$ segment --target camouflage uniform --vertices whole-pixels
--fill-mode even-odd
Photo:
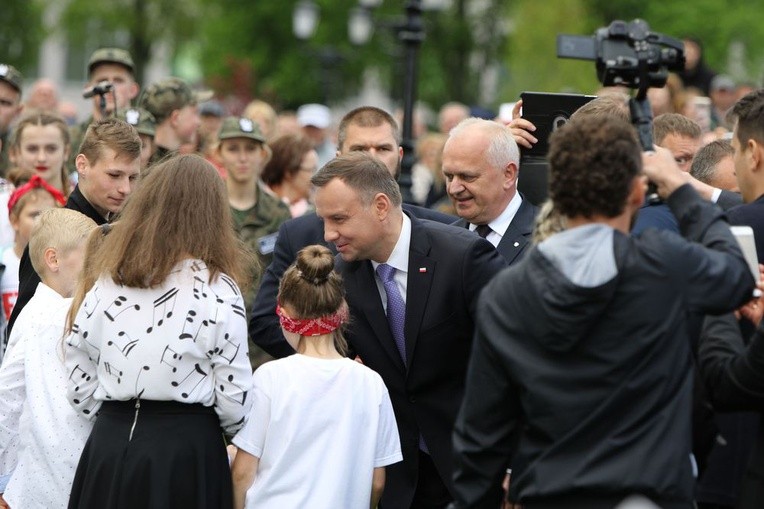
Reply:
[[[5,177],[8,171],[10,164],[9,157],[10,137],[10,131],[0,136],[0,143],[2,143],[2,147],[0,149],[0,177]]]
[[[271,262],[279,227],[282,223],[291,218],[291,214],[288,206],[280,200],[267,192],[261,183],[258,183],[255,190],[255,205],[249,209],[244,211],[231,207],[235,230],[240,238],[252,253],[256,254],[260,263],[260,267],[253,279],[252,286],[244,295],[245,305],[249,319],[251,311],[260,282],[261,274]],[[257,123],[247,118],[228,117],[222,122],[218,135],[218,140],[237,139],[250,139],[264,145],[266,140]],[[250,360],[254,370],[263,363],[272,358],[250,340],[249,344]]]
[[[272,261],[272,255],[280,225],[287,220],[292,219],[288,206],[280,200],[266,192],[259,183],[256,190],[256,202],[255,206],[246,211],[239,211],[231,208],[235,229],[240,239],[245,243],[249,250],[257,255],[260,266],[253,279],[252,286],[244,295],[245,307],[249,318],[259,285],[262,273]],[[254,369],[263,363],[272,358],[261,349],[250,341],[250,360]]]
[[[156,145],[154,152],[148,162],[148,167],[163,162],[179,152],[176,150],[170,150],[164,147]]]
[[[23,78],[20,72],[14,67],[10,65],[0,63],[0,80],[5,82],[18,92],[19,95],[18,99],[20,102],[22,90],[21,86]],[[0,142],[2,142],[2,147],[0,147],[0,176],[4,177],[9,169],[10,164],[8,155],[9,153],[11,137],[11,130],[9,125],[7,132],[0,133]]]

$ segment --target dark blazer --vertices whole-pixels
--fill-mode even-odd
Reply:
[[[24,251],[20,260],[19,273],[19,292],[10,317],[7,327],[7,337],[10,337],[11,330],[19,314],[28,301],[33,297],[37,287],[41,280],[39,276],[33,268],[29,255],[28,245]],[[92,219],[97,225],[101,225],[107,222],[86,199],[79,189],[77,185],[69,197],[64,207],[73,210],[80,212]]]
[[[720,195],[716,202],[719,207],[726,211],[727,210],[743,203],[742,197],[739,193],[723,190]]]
[[[540,208],[535,206],[521,194],[523,199],[521,205],[496,248],[505,259],[510,266],[520,260],[532,238],[534,222]],[[468,228],[469,224],[465,219],[460,219],[452,225],[462,228]]]
[[[707,317],[699,350],[699,364],[707,393],[715,408],[721,411],[751,411],[764,412],[764,332],[761,325],[756,330],[750,343],[746,347],[737,321],[732,314]],[[753,509],[761,507],[761,501],[764,497],[764,422],[760,420],[753,447],[749,450],[750,458],[740,486],[737,507],[741,509]]]
[[[299,251],[306,246],[317,244],[324,245],[336,253],[335,246],[324,241],[323,221],[314,213],[310,213],[285,222],[280,226],[271,263],[266,269],[261,280],[261,284],[253,306],[249,327],[249,337],[251,342],[259,346],[273,357],[280,358],[293,354],[294,350],[284,339],[275,310],[280,279],[286,270],[295,260]],[[403,203],[403,210],[416,217],[435,221],[445,224],[450,224],[457,218],[429,209]]]
[[[453,495],[451,433],[463,395],[467,366],[470,355],[478,295],[484,286],[507,264],[489,242],[468,231],[412,217],[407,291],[405,332],[407,357],[405,365],[399,354],[390,331],[370,261],[345,262],[338,256],[337,270],[342,273],[352,320],[347,336],[350,346],[366,365],[381,375],[389,391],[398,424],[404,461],[388,467],[386,485],[382,500],[383,508],[406,508],[410,506],[417,483],[419,434],[423,436],[433,461],[443,481]]]

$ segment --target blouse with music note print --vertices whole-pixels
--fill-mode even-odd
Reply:
[[[99,401],[140,399],[201,404],[215,408],[223,426],[235,431],[247,412],[250,402],[246,395],[251,388],[251,371],[247,349],[247,327],[241,292],[229,277],[221,274],[212,279],[206,265],[201,260],[185,260],[178,264],[163,283],[147,288],[130,287],[117,284],[108,276],[100,277],[85,299],[99,306],[99,313],[82,307],[75,318],[76,328],[67,341],[72,347],[67,352],[66,366],[80,365],[98,387],[95,396]],[[72,397],[82,402],[86,395],[72,393]],[[71,380],[70,384],[73,389],[79,385]]]

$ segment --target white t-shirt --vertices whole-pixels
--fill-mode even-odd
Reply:
[[[236,446],[260,459],[256,480],[247,492],[246,507],[271,508],[300,507],[342,509],[369,508],[373,469],[402,461],[400,442],[395,419],[387,389],[378,373],[350,359],[320,359],[297,354],[261,366],[254,374],[253,405],[249,420],[232,441]]]

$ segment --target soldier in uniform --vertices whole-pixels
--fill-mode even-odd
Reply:
[[[262,270],[270,264],[280,225],[292,217],[288,206],[266,191],[260,181],[261,172],[271,156],[271,152],[257,123],[247,118],[228,117],[223,121],[218,137],[217,157],[227,172],[226,182],[230,207],[235,228],[240,238],[259,259],[260,267],[251,287],[244,296],[246,309],[249,316],[259,284]],[[261,349],[250,342],[250,359],[254,368],[271,358]]]
[[[156,122],[155,129],[155,151],[150,160],[150,165],[160,161],[177,152],[181,145],[193,141],[201,124],[198,108],[199,103],[209,100],[213,95],[211,91],[193,91],[185,81],[179,78],[170,77],[150,85],[144,92],[141,98],[140,105],[154,116]]]
[[[137,130],[142,145],[141,152],[141,169],[143,170],[147,168],[149,161],[155,150],[154,140],[155,134],[155,119],[151,113],[142,108],[129,108],[129,109],[118,112],[117,117],[131,125]]]
[[[100,120],[112,115],[117,111],[129,108],[132,102],[138,95],[140,88],[134,77],[134,62],[129,52],[120,48],[100,48],[93,52],[88,62],[88,81],[85,87],[90,88],[104,82],[110,83],[112,88],[104,96],[105,101],[103,111],[101,107],[101,96],[97,94],[93,95],[91,115],[81,123],[73,126],[70,130],[71,147],[70,168],[74,172],[74,159],[78,153],[78,150],[88,126],[95,120]]]
[[[17,69],[10,65],[0,63],[0,176],[5,176],[9,165],[8,154],[10,147],[10,140],[11,124],[21,111],[23,107],[21,102],[22,88],[22,76]]]

